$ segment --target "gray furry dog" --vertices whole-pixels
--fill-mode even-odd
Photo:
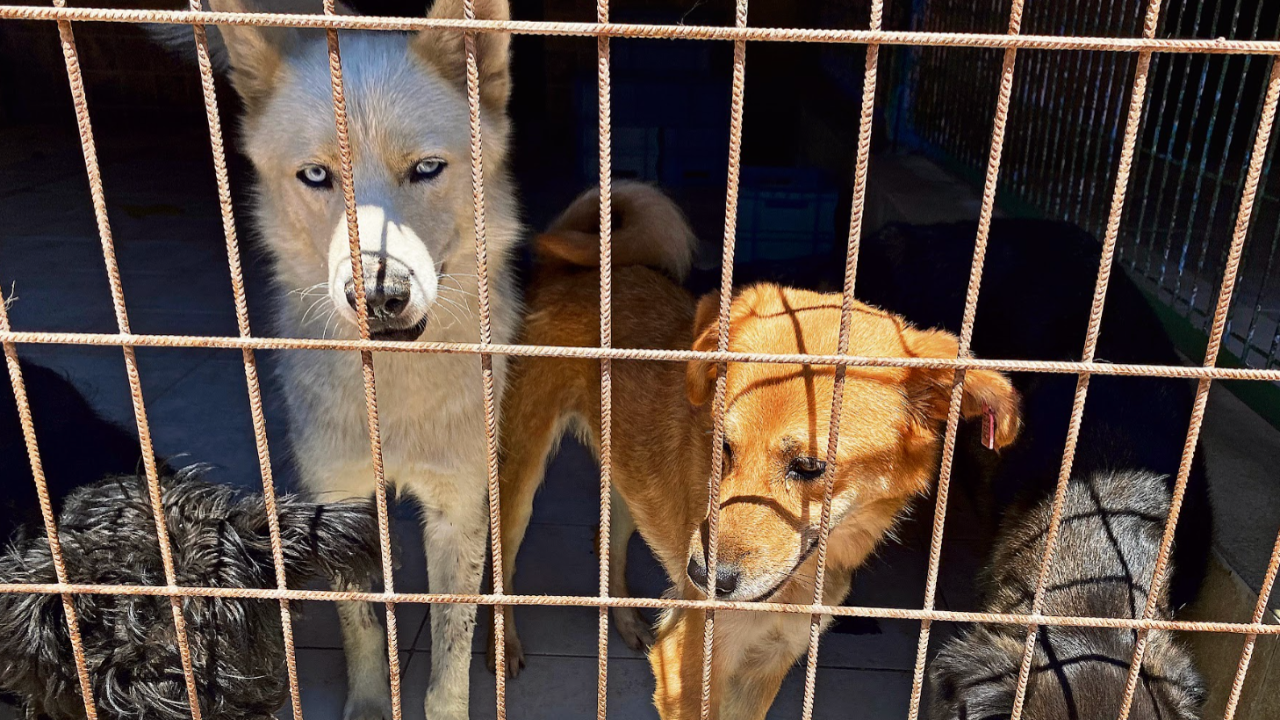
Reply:
[[[1170,500],[1166,478],[1140,470],[1117,471],[1099,470],[1071,479],[1067,491],[1057,552],[1047,583],[1043,612],[1047,615],[1140,618],[1146,603]],[[1023,715],[1028,720],[1092,720],[1117,716],[1137,635],[1131,630],[1057,626],[1040,627]],[[932,720],[997,720],[1010,717],[1027,629],[1016,625],[978,625],[947,644],[932,664]],[[1051,497],[1043,497],[1036,505],[1006,515],[985,578],[988,589],[982,612],[1029,614],[1051,514]],[[1151,631],[1130,716],[1131,720],[1194,720],[1199,717],[1206,690],[1187,650],[1167,631]],[[1171,618],[1168,572],[1160,590],[1157,619]]]
[[[191,717],[186,687],[176,641],[170,601],[166,596],[75,595],[74,601],[99,718],[165,720]],[[286,700],[288,696],[279,604],[273,600],[191,597],[182,601],[202,714],[208,720],[267,720]],[[201,480],[198,466],[162,476],[163,499],[178,585],[229,588],[274,588],[276,584],[267,519],[262,498]],[[165,580],[145,478],[127,475],[103,480],[72,490],[63,501],[58,527],[69,580],[74,583],[138,585],[165,585]],[[0,594],[0,689],[22,698],[26,718],[58,720],[86,717],[60,597],[52,594]],[[367,582],[378,566],[377,525],[373,507],[368,501],[316,504],[285,495],[277,499],[287,581],[293,589],[316,577]],[[16,541],[0,558],[0,583],[56,583],[50,548],[42,532]]]

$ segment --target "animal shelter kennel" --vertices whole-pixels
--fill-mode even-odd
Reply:
[[[472,0],[462,20],[388,14],[341,14],[326,0],[323,14],[237,13],[147,8],[56,0],[52,6],[0,4],[0,26],[21,27],[5,37],[57,32],[64,82],[68,84],[110,305],[93,309],[110,327],[53,330],[10,324],[23,289],[2,288],[0,336],[58,582],[0,585],[0,593],[58,596],[75,662],[86,718],[99,716],[73,598],[90,594],[168,598],[191,718],[201,718],[200,685],[186,633],[183,605],[199,598],[239,598],[279,604],[292,717],[302,719],[305,680],[296,656],[309,640],[295,633],[294,606],[353,601],[384,607],[393,717],[418,716],[402,696],[401,657],[415,649],[396,619],[444,604],[546,607],[591,613],[596,631],[593,711],[600,719],[615,714],[608,610],[622,607],[704,613],[701,717],[711,717],[711,651],[717,613],[748,610],[810,618],[798,700],[784,711],[817,718],[823,686],[821,617],[902,623],[911,638],[905,717],[920,718],[935,630],[956,623],[1001,624],[1026,629],[1012,718],[1021,718],[1037,634],[1047,627],[1120,628],[1138,633],[1119,720],[1128,719],[1151,630],[1215,637],[1209,718],[1264,718],[1275,706],[1255,678],[1280,673],[1272,590],[1280,567],[1280,536],[1268,545],[1246,616],[1157,619],[1156,606],[1212,388],[1227,384],[1247,407],[1274,424],[1280,416],[1280,174],[1273,177],[1275,115],[1280,102],[1280,10],[1258,0],[1197,0],[1180,4],[1107,0],[1087,14],[1069,2],[824,2],[804,11],[736,2],[726,24],[685,23],[682,15],[611,10],[609,1],[570,3],[533,21],[513,2],[512,20],[476,19]],[[954,371],[936,491],[926,510],[923,597],[888,605],[822,603],[835,477],[828,474],[817,529],[815,595],[810,604],[613,596],[609,584],[612,437],[624,431],[611,417],[614,367],[636,361],[716,365],[706,572],[716,577],[727,363],[760,363],[835,367],[832,428],[841,412],[846,368],[929,368]],[[339,30],[463,33],[480,332],[478,344],[370,340]],[[325,31],[360,340],[273,336],[251,314],[251,259],[242,257],[241,193],[220,102],[228,102],[209,51],[207,26],[307,27]],[[577,122],[562,128],[571,174],[600,192],[599,348],[497,343],[491,334],[481,93],[476,38],[502,32],[546,52],[544,101]],[[1091,377],[1179,378],[1195,384],[1194,405],[1148,602],[1135,619],[1041,614]],[[1049,531],[1030,614],[1009,615],[939,607],[951,481],[966,370],[1078,376]],[[406,590],[396,584],[393,493],[384,478],[376,361],[392,353],[469,354],[483,373],[492,571],[487,592],[473,596]],[[165,583],[156,585],[82,585],[66,572],[19,357],[45,346],[97,347],[123,354],[129,408],[141,445]],[[601,392],[596,590],[570,594],[506,592],[501,567],[498,414],[493,362],[502,356],[598,360]],[[276,508],[278,441],[269,442],[260,359],[282,350],[338,352],[360,356],[384,589],[365,592],[289,587]],[[99,160],[98,99],[116,128],[149,97],[161,109],[171,94],[203,112],[212,165],[234,327],[206,333],[153,323],[139,331],[113,231],[121,223]],[[267,513],[276,583],[270,588],[179,585],[161,492],[143,354],[169,351],[233,353],[251,418],[252,448]],[[879,155],[919,157],[980,189],[966,209],[978,223],[956,359],[866,357],[848,354],[862,237],[906,200],[875,195]],[[715,351],[637,349],[613,344],[612,187],[622,177],[679,187],[714,210],[693,223],[713,228],[718,317]],[[1099,237],[1103,249],[1079,362],[975,358],[971,353],[991,222],[1001,214],[1070,220]],[[816,261],[836,267],[842,301],[838,352],[827,355],[730,352],[730,308],[739,267]],[[768,91],[790,84],[793,95],[825,89],[836,121],[807,105],[794,106],[795,122],[842,138],[797,154],[837,156],[822,172],[778,169],[779,162],[743,162],[755,56],[786,57],[792,50],[805,56],[807,78],[774,78]],[[1118,273],[1134,277],[1189,362],[1185,365],[1125,364],[1096,356],[1109,284]],[[176,71],[160,51],[126,69],[83,63],[86,31],[93,61],[110,61],[113,28],[148,23],[191,27],[199,72]],[[499,719],[515,713],[501,651],[487,706]],[[146,92],[109,88],[117,73],[141,76]],[[648,72],[685,77],[680,85],[644,79]],[[832,432],[823,457],[832,466],[840,437]],[[496,645],[503,648],[503,614],[495,613]],[[164,206],[136,204],[140,213],[165,214]],[[848,224],[837,206],[850,188]],[[1275,518],[1253,518],[1270,534]],[[65,95],[66,85],[37,92]]]

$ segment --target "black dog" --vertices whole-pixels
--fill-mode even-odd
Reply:
[[[56,371],[22,360],[20,366],[31,412],[47,486],[56,516],[62,501],[74,488],[94,482],[108,476],[138,473],[142,462],[139,441],[124,429],[103,419],[69,381]],[[0,545],[8,541],[17,533],[24,534],[43,529],[36,491],[15,400],[9,388],[7,370],[0,373],[3,379],[0,402],[0,481],[4,490],[0,495]]]
[[[21,365],[70,583],[164,585],[165,580],[146,479],[139,475],[140,449],[135,436],[101,418],[67,380],[50,370],[24,361]],[[74,597],[98,717],[166,720],[190,717],[187,694],[168,597],[91,594]],[[183,604],[203,717],[221,720],[266,720],[286,701],[288,693],[279,607],[276,601],[220,598],[189,598]],[[178,585],[199,587],[272,588],[276,583],[265,508],[261,498],[201,480],[195,468],[174,472],[162,461],[160,482]],[[4,593],[0,597],[0,692],[17,699],[29,719],[83,719],[84,709],[60,596]],[[312,504],[284,495],[277,502],[287,581],[292,588],[318,577],[364,582],[379,566],[376,517],[370,502]],[[10,543],[0,557],[0,584],[56,582],[15,403],[0,402],[0,479],[5,490],[0,506],[0,538]]]
[[[177,720],[191,716],[168,597],[94,594],[74,597],[98,717]],[[203,717],[221,720],[267,720],[288,698],[279,604],[270,600],[193,597],[183,602],[188,637]],[[200,481],[197,470],[187,469],[162,478],[163,499],[179,586],[231,588],[271,588],[276,586],[266,514],[261,496],[244,496],[228,486]],[[135,475],[102,480],[70,492],[59,519],[59,536],[70,582],[121,585],[163,585],[165,581],[146,480]],[[22,698],[29,718],[83,719],[84,709],[60,596],[47,594],[0,594],[0,687]],[[376,515],[370,502],[313,504],[285,495],[277,501],[287,580],[292,588],[318,577],[366,581],[378,566]],[[42,536],[16,543],[0,560],[0,583],[54,583],[56,578],[48,544]]]
[[[1051,576],[1045,613],[1082,616],[1141,617],[1193,408],[1192,386],[1185,380],[1100,376],[1091,379],[1070,481],[1062,538]],[[1065,223],[999,219],[992,224],[971,350],[979,357],[1036,360],[1080,360],[1102,251],[1097,240]],[[958,476],[988,474],[991,504],[1002,519],[990,565],[984,611],[1026,613],[1030,610],[1077,381],[1074,375],[1017,373],[1012,378],[1023,399],[1024,434],[996,463],[979,467],[980,452],[962,452],[957,459]],[[921,227],[892,226],[864,241],[857,292],[859,299],[899,312],[919,325],[959,331],[976,233],[974,222]],[[1026,716],[1030,720],[1100,717],[1117,711],[1135,638],[1134,632],[1050,628],[1040,634]],[[979,627],[949,644],[934,663],[934,719],[1002,717],[1010,712],[1026,630],[1011,626]],[[1096,353],[1097,361],[1174,365],[1182,362],[1134,282],[1117,269],[1111,277]],[[1198,453],[1191,472],[1176,534],[1173,569],[1157,604],[1161,618],[1195,598],[1204,575],[1210,545],[1211,517],[1205,471]],[[1133,718],[1193,718],[1203,697],[1202,682],[1185,651],[1165,634],[1153,633]],[[969,431],[964,446],[975,449],[979,440]]]

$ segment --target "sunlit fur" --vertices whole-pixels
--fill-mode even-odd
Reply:
[[[1063,507],[1063,524],[1042,610],[1045,615],[1138,618],[1145,607],[1170,501],[1165,478],[1142,471],[1098,471],[1071,479]],[[1037,638],[1023,716],[1028,720],[1068,720],[1115,717],[1119,713],[1137,633],[1121,629],[1044,626]],[[931,666],[931,720],[1008,717],[1012,710],[1026,635],[1024,626],[982,624],[946,644]],[[1052,508],[1052,498],[1047,496],[1031,508],[1009,515],[1002,527],[986,578],[988,591],[982,612],[1029,614]],[[1207,690],[1188,650],[1168,631],[1151,631],[1130,715],[1133,720],[1194,720],[1200,716]],[[1158,619],[1171,619],[1167,572],[1156,607]]]
[[[173,720],[191,717],[169,598],[143,595],[79,594],[73,597],[93,696],[99,718]],[[278,601],[202,597],[183,600],[184,616],[202,716],[211,720],[268,720],[289,699]],[[198,468],[188,468],[160,479],[177,584],[190,587],[275,588],[276,580],[263,498],[200,480]],[[119,476],[79,488],[66,497],[58,530],[69,582],[116,585],[165,585],[165,580],[146,479],[140,476]],[[27,717],[72,720],[86,716],[60,595],[53,594],[2,594],[0,608],[0,689],[21,697]],[[340,577],[358,583],[378,567],[377,522],[370,502],[313,504],[285,495],[277,499],[286,579],[294,589],[314,578]],[[0,554],[0,583],[54,583],[58,581],[44,533],[35,533]]]
[[[739,572],[738,588],[727,599],[811,603],[816,561],[812,555],[822,498],[822,482],[796,482],[786,478],[786,463],[800,453],[825,458],[833,370],[816,366],[733,363],[728,367],[725,423],[734,458],[724,469],[719,543],[721,567]],[[715,363],[613,362],[612,479],[616,494],[611,548],[611,595],[626,595],[624,552],[628,536],[637,528],[666,569],[680,597],[704,597],[685,569],[701,555],[711,457],[711,407],[716,375]],[[848,593],[852,571],[877,547],[913,497],[928,490],[936,472],[953,373],[944,370],[850,368],[846,384],[834,474],[834,519],[824,599],[837,604]],[[614,185],[614,239],[634,245],[614,250],[613,339],[614,347],[715,350],[718,299],[711,295],[698,304],[665,273],[685,268],[692,236],[678,211],[655,190],[631,184]],[[504,559],[509,579],[547,459],[563,432],[579,427],[592,448],[599,449],[599,363],[520,357],[507,398],[501,473]],[[530,289],[523,341],[548,345],[593,346],[599,344],[598,271],[592,264],[598,203],[590,192],[580,198],[538,243],[539,265]],[[712,682],[713,717],[731,720],[764,718],[785,673],[803,653],[809,634],[808,616],[723,611],[717,615]],[[730,350],[770,353],[834,353],[841,315],[840,297],[760,284],[740,291],[731,306]],[[656,678],[655,705],[666,720],[700,717],[704,612],[671,612],[662,619],[650,659]],[[855,302],[849,353],[893,357],[956,357],[956,338],[944,332],[917,330],[898,317]],[[1019,432],[1018,398],[1006,378],[992,371],[968,372],[962,414],[974,418],[990,407],[996,421],[995,445],[1004,448]],[[633,613],[615,613],[615,623],[629,641],[644,639]],[[523,651],[511,624],[507,624],[507,666],[519,667]]]
[[[373,318],[372,334],[427,341],[478,342],[480,337],[471,145],[462,33],[426,30],[419,33],[339,32],[365,290],[372,293],[387,276],[410,291],[406,309],[396,318]],[[220,30],[231,82],[244,101],[243,146],[257,174],[253,231],[271,259],[277,291],[277,330],[285,336],[357,338],[357,320],[345,287],[352,273],[326,38],[322,31],[223,25]],[[375,356],[381,441],[388,481],[421,502],[431,591],[470,594],[479,591],[487,531],[487,460],[482,365],[475,355],[384,353]],[[321,498],[368,497],[374,486],[362,369],[355,353],[288,351],[280,354],[292,449],[305,487]],[[517,202],[508,171],[509,35],[481,32],[476,39],[483,146],[484,207],[492,341],[509,343],[517,327],[520,307],[509,269],[511,252],[520,235]],[[385,636],[369,604],[341,603],[339,608],[349,666],[346,720],[390,720],[391,711]],[[432,669],[425,710],[430,720],[459,720],[468,714],[470,653],[476,607],[450,604],[432,610]],[[211,0],[214,9],[320,12],[320,0],[287,0],[249,8],[240,0]],[[309,164],[328,168],[333,188],[309,187],[297,175]],[[482,19],[508,19],[505,0],[476,0],[475,12]],[[424,158],[446,163],[437,176],[413,182],[409,172]],[[463,0],[437,0],[429,13],[434,17],[462,18]],[[492,360],[496,393],[503,391],[507,366],[503,355]]]

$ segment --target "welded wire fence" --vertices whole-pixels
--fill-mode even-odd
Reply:
[[[1217,283],[1226,267],[1231,238],[1225,231],[1247,178],[1251,139],[1263,116],[1262,90],[1269,70],[1266,57],[1249,53],[1234,57],[1160,52],[1151,59],[1149,92],[1135,149],[1137,168],[1132,187],[1137,196],[1121,217],[1117,259],[1148,293],[1207,335],[1212,327]],[[1085,51],[1064,53],[1031,53],[1016,84],[1011,109],[1019,121],[1010,141],[1000,190],[1047,216],[1071,221],[1099,235],[1105,231],[1110,208],[1106,190],[1114,182],[1135,55]],[[956,64],[942,50],[913,50],[913,102],[906,121],[909,140],[944,153],[974,171],[984,166],[989,131],[974,104],[985,101],[999,69],[991,56],[973,56],[972,63]],[[1252,239],[1242,261],[1235,305],[1228,312],[1224,349],[1246,366],[1268,368],[1280,365],[1280,282],[1275,278],[1280,240],[1280,188],[1266,178],[1275,154],[1272,147],[1265,161]],[[1280,39],[1280,8],[1258,0],[1196,0],[1170,5],[1160,16],[1154,37],[1236,41]],[[1126,37],[1141,33],[1141,0],[1106,0],[1090,13],[1066,3],[1046,3],[1028,18],[1028,31],[1045,34]],[[970,28],[989,16],[966,5],[930,0],[915,17],[922,30]]]
[[[716,611],[730,609],[812,615],[803,714],[812,714],[822,615],[919,620],[921,627],[909,713],[918,718],[931,626],[938,621],[1005,623],[1028,627],[1014,716],[1020,716],[1038,625],[1130,628],[1138,632],[1121,719],[1127,717],[1151,629],[1242,634],[1245,640],[1225,718],[1233,718],[1257,637],[1280,634],[1263,616],[1280,561],[1280,538],[1272,554],[1255,612],[1249,623],[1156,620],[1156,604],[1213,380],[1280,381],[1280,368],[1217,368],[1256,203],[1263,202],[1262,182],[1280,91],[1280,42],[1245,39],[1172,39],[1158,36],[1161,0],[1152,0],[1125,33],[1074,36],[1022,35],[1023,2],[1013,1],[1004,32],[886,31],[881,28],[883,0],[873,0],[867,29],[817,30],[748,27],[747,0],[738,0],[733,27],[620,25],[610,23],[608,1],[600,0],[595,24],[476,20],[470,1],[463,19],[388,18],[336,15],[330,0],[323,15],[202,13],[196,0],[187,13],[71,7],[58,0],[53,7],[0,6],[0,18],[57,22],[118,326],[116,334],[14,332],[0,302],[0,333],[56,569],[56,584],[0,585],[0,592],[61,594],[88,718],[97,716],[72,596],[79,594],[151,595],[170,598],[192,716],[200,717],[199,697],[180,605],[185,596],[277,599],[280,603],[294,717],[302,717],[289,600],[385,602],[394,717],[402,717],[395,606],[408,603],[581,606],[599,608],[598,716],[607,714],[607,607],[680,608],[706,613],[702,682],[702,716],[710,716],[710,652]],[[844,368],[876,366],[947,368],[957,370],[946,424],[925,595],[918,609],[822,605],[825,564],[819,562],[812,605],[704,600],[617,598],[608,595],[611,360],[686,362],[694,359],[719,363],[712,417],[708,576],[715,577],[726,362],[803,363],[838,367],[831,416],[841,413]],[[479,343],[378,342],[369,339],[338,29],[464,32],[470,128],[480,334]],[[879,51],[882,45],[995,48],[1003,53],[994,77],[981,212],[957,359],[882,358],[847,355],[865,197]],[[485,234],[485,179],[476,35],[495,32],[597,37],[601,216],[600,348],[499,345],[491,341]],[[621,349],[611,347],[610,40],[614,37],[689,38],[733,42],[733,80],[717,348],[714,352]],[[195,36],[239,329],[235,337],[145,335],[131,332],[75,42],[75,22],[190,23]],[[866,56],[838,351],[828,356],[750,354],[727,351],[748,43],[760,40],[864,44]],[[256,337],[250,329],[205,24],[313,27],[327,30],[340,165],[361,340]],[[1240,156],[1240,182],[1221,189],[1233,198],[1234,221],[1208,326],[1208,348],[1200,367],[1118,365],[1096,362],[1094,357],[1110,275],[1124,246],[1127,193],[1144,177],[1134,161],[1148,151],[1142,119],[1160,117],[1147,97],[1157,52],[1162,63],[1209,54],[1224,62],[1255,56],[1250,62],[1270,68],[1250,151]],[[1006,150],[1014,159],[1011,183],[1022,182],[1028,140],[1044,132],[1043,118],[1026,117],[1010,122],[1021,75],[1041,73],[1062,51],[1091,52],[1109,66],[1118,109],[1118,157],[1104,186],[1092,175],[1086,190],[1096,195],[1103,253],[1081,362],[1043,362],[973,359],[969,353],[991,220]],[[1133,619],[1045,616],[1040,613],[1088,386],[1092,374],[1193,378],[1199,381],[1166,529],[1142,617]],[[1046,550],[1030,615],[951,612],[934,608],[965,369],[1067,373],[1079,376]],[[181,587],[176,584],[135,348],[163,346],[241,349],[266,500],[277,583],[274,589]],[[390,534],[375,381],[377,352],[476,354],[484,379],[489,501],[494,575],[492,593],[475,596],[397,592],[392,582]],[[18,359],[19,344],[118,345],[124,355],[165,572],[163,587],[75,585],[67,576]],[[356,350],[361,355],[384,579],[381,593],[287,589],[255,352],[276,349]],[[496,403],[492,363],[494,355],[598,359],[601,363],[600,590],[596,596],[530,596],[505,594],[501,566]],[[817,557],[825,561],[834,473],[827,473]],[[495,703],[499,719],[506,710],[504,658],[499,651]],[[503,648],[502,614],[495,620],[496,645]],[[831,465],[838,438],[831,432],[826,457]],[[939,67],[921,61],[916,71],[925,76]],[[1020,64],[1027,50],[1045,51]],[[1078,93],[1091,86],[1080,77]]]

